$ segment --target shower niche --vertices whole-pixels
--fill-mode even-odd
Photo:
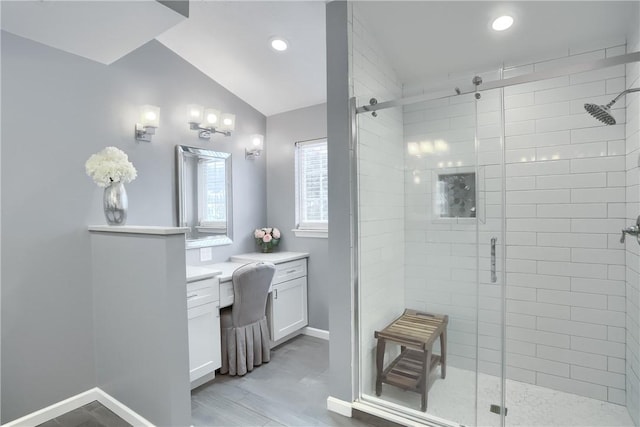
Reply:
[[[484,222],[484,190],[482,169],[476,172],[475,168],[445,168],[433,171],[433,219],[438,222],[456,221],[461,223],[468,222],[474,222],[477,218]]]

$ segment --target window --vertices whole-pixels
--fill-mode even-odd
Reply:
[[[327,237],[328,227],[328,174],[327,141],[325,137],[322,139],[296,142],[295,168],[296,178],[296,227],[294,231],[298,237]]]
[[[212,233],[217,229],[226,229],[226,178],[225,161],[221,159],[200,159],[198,162],[198,197],[199,227],[210,228]]]

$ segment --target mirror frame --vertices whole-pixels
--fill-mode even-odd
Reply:
[[[232,168],[232,157],[231,153],[221,152],[195,147],[182,145],[176,145],[177,181],[177,215],[179,227],[188,227],[185,223],[185,192],[183,186],[185,185],[184,172],[184,158],[186,153],[200,158],[215,159],[225,159],[225,165],[227,225],[227,232],[225,236],[194,239],[190,239],[186,237],[186,249],[228,245],[233,243],[233,219]]]

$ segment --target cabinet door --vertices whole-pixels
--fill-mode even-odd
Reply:
[[[221,366],[220,320],[218,302],[216,302],[196,307],[188,310],[189,359],[190,376],[190,380],[193,381],[205,375],[213,372]]]
[[[307,301],[307,276],[281,283],[273,286],[271,310],[271,340],[277,341],[287,335],[300,329],[308,324]]]

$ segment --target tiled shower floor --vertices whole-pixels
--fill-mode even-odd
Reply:
[[[547,426],[634,426],[626,407],[606,402],[507,379],[506,387],[507,407],[506,426]],[[429,392],[428,414],[468,426],[476,425],[475,415],[475,374],[470,371],[447,366],[447,378],[443,380],[439,379],[439,373]],[[497,377],[479,374],[478,426],[500,426],[499,415],[489,412],[490,404],[500,404],[500,382]],[[380,398],[418,411],[420,407],[420,394],[403,391],[395,387],[384,384]]]

